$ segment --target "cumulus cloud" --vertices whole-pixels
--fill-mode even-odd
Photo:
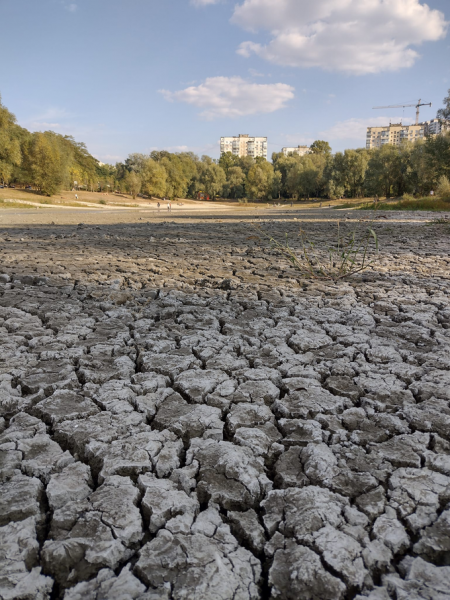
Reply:
[[[393,71],[413,65],[419,54],[413,47],[427,41],[435,41],[446,36],[448,25],[442,12],[431,9],[419,0],[313,0],[246,0],[236,6],[232,19],[234,23],[252,32],[263,30],[269,31],[272,39],[266,45],[247,40],[240,45],[238,53],[246,57],[255,54],[273,63],[296,67],[316,67],[359,75],[384,71]]]
[[[319,132],[319,134],[322,138],[332,140],[360,140],[361,146],[365,146],[366,132],[368,127],[387,126],[389,122],[398,123],[402,120],[401,116],[391,117],[378,116],[374,118],[353,118],[338,122],[329,129]],[[403,123],[408,124],[415,122],[410,118],[403,118]]]
[[[230,118],[266,113],[270,113],[285,107],[286,103],[294,97],[294,88],[289,85],[281,83],[269,84],[258,84],[247,81],[240,77],[213,77],[205,80],[202,84],[174,92],[163,90],[159,90],[167,100],[183,102],[193,105],[201,109],[200,116],[208,120],[225,117]]]

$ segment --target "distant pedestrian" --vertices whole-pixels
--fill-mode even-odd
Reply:
[[[167,205],[167,210],[170,211],[170,202],[168,202]]]
[[[78,196],[79,195],[75,194],[75,199],[78,200]]]
[[[430,196],[434,196],[434,192],[432,189],[430,192]]]
[[[172,205],[171,207],[171,203],[169,200],[169,210],[171,213]]]
[[[322,208],[322,202],[320,202],[319,208]]]
[[[158,201],[157,205],[158,213],[160,210],[160,204]]]

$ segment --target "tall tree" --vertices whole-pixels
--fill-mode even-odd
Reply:
[[[367,169],[370,156],[368,151],[364,148],[356,150],[344,150],[343,167],[345,175],[345,186],[351,197],[361,197],[364,193],[365,176]]]
[[[310,149],[313,154],[319,154],[326,155],[331,154],[331,147],[327,141],[319,140],[317,140],[311,144]]]
[[[234,199],[243,197],[245,177],[245,175],[241,167],[237,166],[234,166],[229,168],[228,172],[227,183],[230,189],[230,194]]]
[[[222,154],[220,158],[218,163],[224,171],[228,178],[229,169],[235,167],[239,165],[239,157],[235,155],[234,156],[231,152],[227,152]]]
[[[50,196],[64,187],[68,188],[70,184],[70,167],[73,162],[73,149],[70,140],[63,138],[65,137],[50,131],[42,133],[38,132],[33,134],[27,152],[27,164],[34,184],[45,194]]]
[[[126,184],[130,193],[135,200],[137,195],[140,192],[142,184],[141,180],[138,174],[134,171],[129,171],[126,177]]]
[[[16,133],[16,120],[14,115],[9,112],[7,108],[3,106],[0,95],[0,179],[4,182],[8,182],[13,172],[14,166],[20,165],[22,160],[20,143]]]
[[[438,110],[437,113],[436,117],[440,119],[450,119],[450,89],[449,87],[447,97],[444,98],[443,103],[444,103],[444,107]]]
[[[145,163],[142,172],[142,190],[150,196],[163,197],[166,191],[167,175],[165,168],[159,163],[149,158]]]
[[[211,163],[206,165],[202,171],[200,178],[200,184],[202,185],[203,189],[212,199],[221,193],[223,187],[226,182],[226,178],[224,170],[217,164]]]
[[[272,199],[274,170],[272,164],[266,161],[261,161],[252,166],[249,170],[246,183],[246,191],[251,198],[258,199]]]
[[[391,197],[398,173],[398,148],[392,145],[387,144],[379,148],[374,151],[368,164],[366,182],[366,186],[369,193]]]

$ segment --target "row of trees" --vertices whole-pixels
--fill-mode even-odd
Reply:
[[[7,108],[2,105],[0,96],[0,182],[5,183],[12,183],[31,184],[44,194],[51,195],[61,189],[67,189],[73,186],[73,182],[78,180],[91,189],[97,189],[99,177],[102,173],[102,169],[96,159],[89,154],[85,144],[76,142],[71,136],[63,136],[50,131],[43,133],[39,132],[31,133],[17,124],[14,116]]]
[[[135,197],[140,193],[150,196],[175,198],[196,197],[200,191],[212,197],[262,199],[319,197],[326,198],[381,196],[400,196],[405,193],[426,194],[436,187],[440,179],[445,176],[450,179],[450,133],[414,142],[405,142],[398,146],[386,145],[378,149],[356,149],[332,154],[329,143],[319,140],[310,145],[311,153],[303,156],[273,153],[271,163],[262,158],[238,157],[228,153],[215,160],[207,156],[199,157],[190,152],[174,153],[155,151],[148,155],[132,154],[122,163],[103,165],[90,155],[83,143],[79,143],[69,136],[63,136],[50,131],[31,133],[17,124],[14,116],[0,102],[0,180],[11,183],[31,184],[45,194],[50,195],[61,189],[79,188],[93,190],[117,190],[130,193]],[[450,89],[449,97],[444,100],[446,108],[440,110],[438,116],[445,119],[450,117]]]

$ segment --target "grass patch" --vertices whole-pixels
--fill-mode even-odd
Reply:
[[[339,209],[344,209],[355,208],[353,209],[365,207],[368,204],[365,202],[356,202],[358,203],[353,202],[353,203],[348,202],[341,204],[332,206],[332,208]]]
[[[376,208],[377,210],[388,211],[450,211],[450,201],[443,200],[437,198],[425,197],[423,198],[402,200],[395,202],[379,202]],[[359,210],[375,210],[375,206],[372,202],[360,207]]]
[[[35,206],[27,204],[21,203],[17,203],[13,201],[7,201],[1,198],[0,199],[0,209],[7,209],[16,208],[25,209],[36,208]]]

